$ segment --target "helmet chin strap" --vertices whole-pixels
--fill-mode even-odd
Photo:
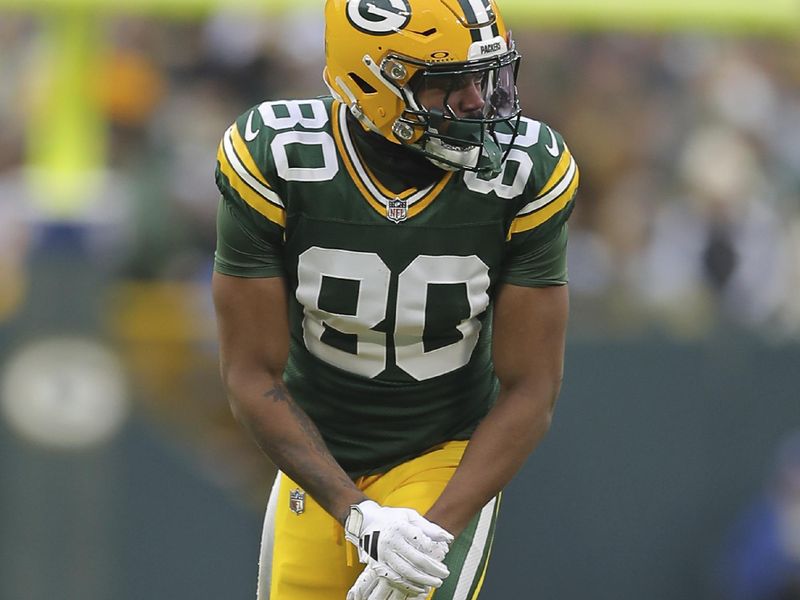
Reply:
[[[428,135],[423,137],[422,143],[418,146],[433,164],[448,171],[454,171],[465,169],[474,170],[484,175],[496,176],[500,171],[503,152],[492,136],[478,123],[446,119],[440,111],[431,111],[431,119],[428,126]],[[445,137],[454,141],[450,143],[439,137],[441,129],[445,131]]]
[[[482,148],[476,146],[466,150],[462,150],[446,147],[439,138],[429,138],[422,148],[424,156],[432,163],[438,167],[448,171],[457,171],[467,168],[485,176],[492,178],[496,177],[502,171],[502,165],[503,149],[491,139],[487,139]]]
[[[477,146],[473,146],[466,149],[459,149],[448,146],[439,138],[428,138],[423,147],[428,160],[437,166],[448,171],[458,171],[464,167],[477,164],[481,149]]]

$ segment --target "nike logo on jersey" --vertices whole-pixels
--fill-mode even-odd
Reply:
[[[554,133],[550,127],[547,127],[549,133],[551,138],[551,143],[546,146],[546,150],[554,157],[558,157],[559,153],[558,145],[556,137]]]
[[[259,134],[260,130],[254,132],[252,128],[253,122],[253,117],[256,111],[252,111],[248,117],[246,124],[246,128],[244,136],[245,141],[250,142],[254,140]]]

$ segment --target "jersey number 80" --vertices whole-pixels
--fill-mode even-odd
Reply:
[[[312,354],[337,367],[365,377],[374,378],[387,368],[389,335],[374,329],[386,319],[389,305],[393,303],[396,309],[395,325],[392,338],[396,365],[419,382],[451,372],[467,364],[477,343],[482,324],[477,318],[489,305],[488,291],[490,283],[488,266],[477,256],[418,256],[398,275],[395,297],[389,298],[393,274],[377,253],[313,247],[300,254],[296,298],[304,308],[303,333],[305,345]],[[436,284],[455,284],[464,290],[470,315],[453,323],[452,341],[444,346],[426,350],[422,335],[429,330],[442,329],[429,321],[432,316],[428,306],[429,287]],[[324,277],[356,282],[358,293],[354,311],[347,314],[336,313],[319,307]],[[355,352],[349,352],[325,342],[325,333],[330,328],[356,339]]]

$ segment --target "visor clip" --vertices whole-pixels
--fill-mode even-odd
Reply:
[[[402,122],[398,120],[394,124],[392,128],[393,133],[400,139],[405,141],[409,141],[413,138],[414,132],[413,127],[406,123]]]
[[[350,112],[356,119],[360,119],[364,114],[363,110],[358,102],[354,102],[349,105]]]
[[[406,78],[407,72],[405,66],[398,62],[393,60],[388,60],[383,66],[383,70],[387,77],[396,81],[400,81]]]

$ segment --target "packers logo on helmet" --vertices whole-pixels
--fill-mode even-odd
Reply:
[[[411,10],[407,0],[347,0],[347,17],[354,27],[363,32],[375,35],[387,35],[398,31],[406,27],[411,18]]]

